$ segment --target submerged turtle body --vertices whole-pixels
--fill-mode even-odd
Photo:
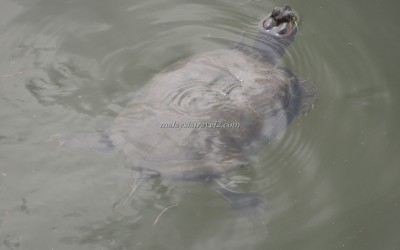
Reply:
[[[251,157],[256,154],[269,142],[281,132],[285,130],[294,117],[309,109],[314,103],[317,97],[313,87],[305,82],[301,82],[288,70],[278,66],[277,62],[294,39],[297,31],[296,17],[290,7],[286,5],[280,8],[276,8],[259,24],[259,31],[252,47],[240,46],[230,49],[222,49],[196,55],[184,61],[179,62],[157,75],[137,93],[133,99],[120,114],[106,134],[83,135],[63,134],[57,136],[62,144],[101,151],[114,147],[122,151],[129,167],[141,171],[146,175],[154,173],[163,177],[186,179],[201,178],[216,178],[228,171],[246,165]]]
[[[315,99],[315,93],[300,83],[288,70],[278,67],[276,63],[293,39],[297,31],[295,24],[296,17],[287,5],[274,10],[260,25],[260,32],[252,49],[240,47],[232,49],[223,49],[196,55],[189,59],[179,63],[160,73],[141,89],[116,119],[109,132],[109,137],[112,144],[123,152],[128,165],[134,169],[151,171],[166,177],[186,179],[210,177],[216,177],[223,173],[247,164],[250,157],[258,152],[267,143],[286,128],[294,116],[309,108]]]
[[[248,55],[241,50],[218,50],[196,56],[175,70],[159,74],[137,94],[115,121],[110,133],[113,144],[121,149],[126,157],[127,162],[131,167],[159,172],[162,176],[185,178],[190,178],[206,176],[214,176],[244,165],[250,155],[257,152],[266,143],[287,127],[292,115],[296,113],[297,103],[296,82],[285,71],[274,68],[274,65]]]

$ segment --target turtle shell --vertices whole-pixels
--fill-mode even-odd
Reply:
[[[154,171],[163,176],[185,179],[213,177],[247,164],[250,157],[258,152],[267,143],[286,128],[294,115],[298,114],[302,103],[302,92],[298,81],[289,71],[281,68],[262,58],[239,49],[223,49],[196,55],[189,59],[178,63],[157,75],[141,89],[116,119],[110,130],[110,138],[113,144],[122,151],[129,166],[135,169]]]

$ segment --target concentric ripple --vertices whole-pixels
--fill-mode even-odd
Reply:
[[[212,183],[182,182],[165,183],[160,179],[147,183],[125,203],[123,214],[113,211],[112,205],[135,187],[131,171],[126,169],[118,156],[110,154],[102,155],[58,149],[46,140],[52,135],[63,131],[82,132],[108,128],[114,118],[155,75],[180,60],[204,52],[236,45],[252,47],[259,21],[276,6],[273,2],[236,0],[202,1],[160,0],[156,1],[132,0],[103,1],[95,0],[2,0],[0,4],[0,201],[1,249],[242,249],[396,249],[399,229],[393,218],[398,218],[399,190],[398,150],[399,146],[399,96],[397,7],[387,1],[292,1],[291,7],[301,15],[296,39],[282,60],[282,66],[289,68],[302,81],[313,81],[318,87],[320,98],[314,109],[306,115],[296,118],[284,133],[270,143],[248,167],[231,172],[229,185],[246,191],[257,192],[266,199],[266,209],[256,218],[243,218],[217,193],[212,191]],[[189,112],[198,114],[219,107],[217,102],[241,83],[237,78],[227,75],[220,79],[208,79],[206,69],[198,75],[175,77],[188,78],[187,85],[162,92],[165,108],[183,114]],[[224,81],[224,89],[203,89],[195,83]],[[141,107],[136,118],[144,118],[152,107]],[[216,150],[224,144],[213,143]]]

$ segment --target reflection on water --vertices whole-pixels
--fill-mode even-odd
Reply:
[[[267,202],[265,212],[257,217],[240,217],[209,183],[156,180],[145,183],[123,206],[113,207],[116,202],[124,201],[132,189],[135,173],[125,167],[121,156],[116,152],[101,154],[57,149],[54,144],[46,141],[53,135],[65,131],[89,131],[106,130],[117,115],[137,91],[157,73],[178,60],[198,53],[227,47],[233,42],[240,41],[243,34],[251,34],[258,22],[277,3],[254,1],[183,1],[175,0],[151,1],[102,1],[5,0],[0,3],[0,241],[0,249],[283,249],[396,249],[400,244],[397,237],[400,205],[398,155],[400,137],[398,132],[399,80],[397,68],[399,49],[396,43],[400,36],[395,18],[398,7],[395,2],[385,1],[373,2],[313,1],[287,2],[300,13],[299,32],[283,61],[299,78],[315,82],[320,92],[319,102],[312,112],[296,119],[280,138],[268,144],[252,165],[227,174],[243,190],[260,192]]]

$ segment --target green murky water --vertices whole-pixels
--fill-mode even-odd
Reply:
[[[394,1],[286,1],[301,14],[300,32],[283,61],[302,79],[311,79],[317,84],[320,94],[319,102],[311,113],[294,121],[282,138],[269,145],[260,155],[260,161],[245,169],[230,174],[240,181],[243,189],[257,191],[264,197],[268,204],[263,214],[256,217],[241,217],[205,182],[163,182],[159,180],[147,183],[130,199],[126,200],[135,176],[134,172],[125,167],[122,157],[116,152],[101,154],[57,148],[57,143],[47,141],[52,135],[65,131],[93,131],[106,129],[135,92],[159,71],[177,60],[201,52],[228,47],[231,41],[239,41],[243,30],[252,29],[269,10],[283,2],[231,0],[211,1],[181,1],[177,0],[149,1],[2,0],[0,4],[0,249],[136,249],[353,249],[399,249],[400,217],[400,114],[400,95],[398,63],[400,33],[396,16],[399,4]]]

